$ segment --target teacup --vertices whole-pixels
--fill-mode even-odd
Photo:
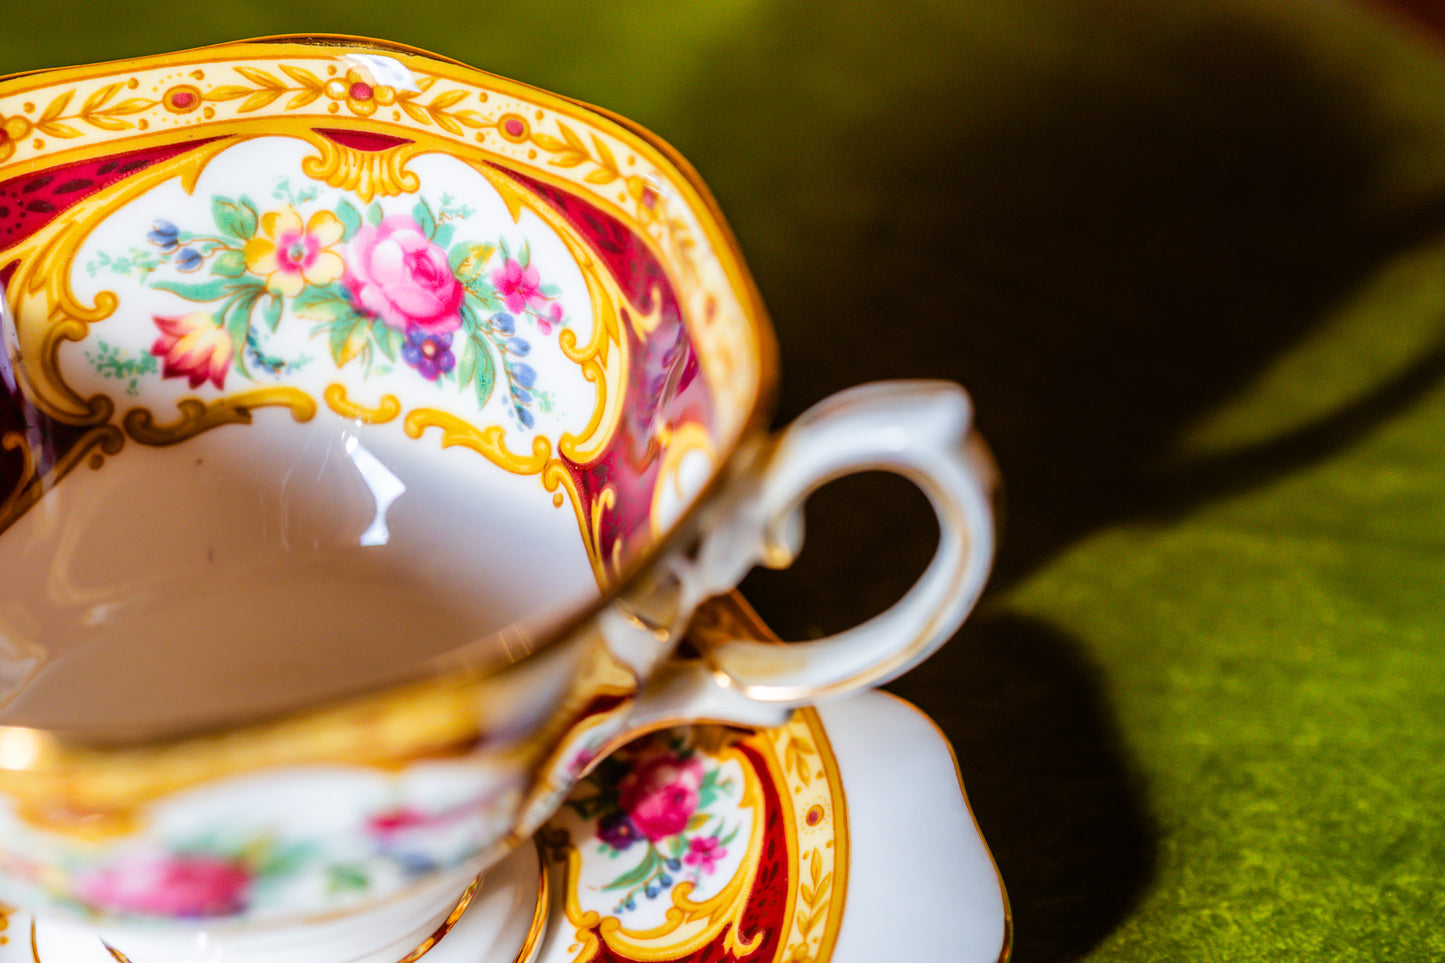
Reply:
[[[763,308],[715,205],[686,163],[650,134],[602,111],[402,46],[349,38],[276,38],[0,80],[0,263],[6,345],[0,425],[0,685],[0,898],[153,945],[241,960],[249,933],[319,932],[338,917],[415,923],[421,907],[443,912],[473,877],[526,840],[600,756],[645,730],[692,720],[771,726],[797,706],[881,683],[919,663],[955,632],[982,590],[993,554],[992,470],[961,388],[941,382],[890,382],[853,389],[823,402],[776,437],[765,432],[776,352]],[[896,606],[835,637],[782,646],[739,638],[680,655],[676,645],[699,602],[732,588],[752,565],[787,566],[802,542],[801,503],[831,478],[877,468],[913,479],[937,509],[940,544],[926,571]]]

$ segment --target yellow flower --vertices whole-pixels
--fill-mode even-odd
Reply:
[[[246,266],[252,273],[265,277],[267,290],[276,295],[295,298],[307,284],[323,286],[341,278],[345,272],[345,264],[341,256],[331,248],[340,242],[345,232],[340,220],[329,211],[317,212],[303,225],[300,215],[289,205],[278,211],[269,212],[261,217],[259,233],[246,243],[244,250]]]
[[[348,70],[344,78],[333,78],[326,83],[324,89],[325,95],[334,101],[344,102],[353,114],[360,117],[369,117],[381,106],[388,106],[396,102],[396,90],[391,87],[373,84],[367,76],[355,67]]]

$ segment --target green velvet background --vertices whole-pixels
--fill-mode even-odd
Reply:
[[[111,58],[280,32],[360,33],[410,43],[614,109],[659,132],[697,165],[727,211],[780,330],[783,370],[780,422],[839,387],[880,377],[941,376],[968,384],[1007,479],[1005,549],[986,605],[945,652],[893,687],[936,717],[954,742],[976,814],[1012,894],[1018,960],[1428,959],[1445,957],[1445,659],[1445,50],[1375,11],[1328,2],[1088,2],[737,0],[713,3],[494,0],[486,4],[255,0],[210,4],[110,1],[7,3],[0,21],[0,72]],[[931,522],[919,496],[899,481],[870,477],[834,485],[811,504],[809,547],[793,572],[751,577],[745,591],[783,635],[800,636],[849,625],[897,596],[926,560]]]

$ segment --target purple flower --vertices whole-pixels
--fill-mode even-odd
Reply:
[[[641,833],[624,812],[612,812],[602,817],[598,824],[598,837],[602,842],[618,851],[624,851],[641,838]]]
[[[406,341],[402,349],[403,360],[415,368],[425,378],[434,382],[441,374],[452,371],[457,360],[450,349],[453,339],[452,333],[448,331],[429,331],[413,323],[406,329]]]

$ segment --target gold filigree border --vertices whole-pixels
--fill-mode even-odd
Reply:
[[[422,134],[484,154],[486,159],[581,193],[621,220],[652,247],[677,290],[710,387],[724,404],[726,437],[757,421],[761,387],[771,382],[775,351],[760,302],[714,203],[690,168],[671,148],[626,121],[604,112],[401,45],[344,37],[282,38],[222,45],[130,61],[30,73],[0,80],[0,132],[24,129],[23,136],[0,134],[0,178],[22,175],[49,166],[83,160],[117,148],[140,149],[185,137],[220,136],[274,128],[280,118],[350,132],[377,133],[414,141]],[[396,154],[375,157],[328,141],[311,163],[315,172],[366,193],[406,187],[409,145]],[[401,71],[382,76],[366,58],[388,57]]]

